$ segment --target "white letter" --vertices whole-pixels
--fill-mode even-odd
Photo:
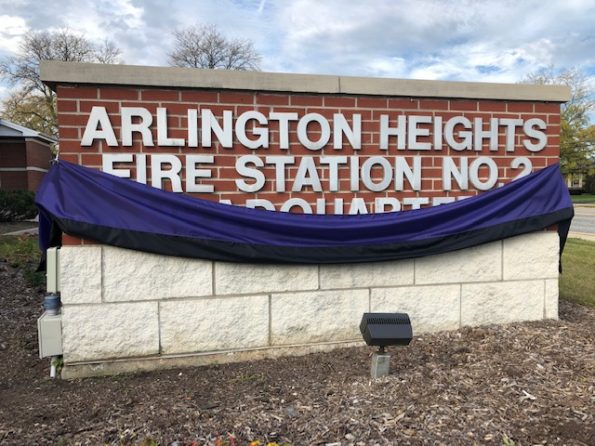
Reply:
[[[157,124],[158,146],[184,146],[186,141],[182,138],[168,138],[167,113],[167,108],[157,108]]]
[[[423,205],[429,204],[429,198],[425,197],[418,197],[414,198],[404,198],[402,202],[406,205],[411,205],[411,209],[420,209],[422,204]]]
[[[298,198],[291,198],[284,203],[281,208],[281,212],[290,212],[291,209],[296,206],[301,208],[304,214],[312,214],[312,209],[310,205],[304,199]]]
[[[270,120],[279,120],[279,139],[280,149],[289,149],[289,121],[298,121],[298,114],[296,113],[272,112],[268,114]]]
[[[329,165],[329,191],[335,192],[339,190],[339,185],[338,168],[339,164],[347,164],[347,156],[323,156],[319,158],[320,165]]]
[[[247,167],[246,164],[253,164],[258,167],[263,167],[264,165],[263,161],[258,156],[252,155],[245,155],[237,159],[235,168],[237,172],[244,177],[252,178],[256,180],[254,184],[250,185],[244,180],[240,179],[236,179],[235,182],[239,189],[244,192],[257,192],[265,185],[265,177],[264,173],[257,169]]]
[[[386,158],[378,156],[369,157],[363,164],[361,177],[364,185],[369,191],[378,192],[385,190],[389,186],[392,179],[392,167]],[[376,165],[380,166],[382,170],[382,179],[377,183],[372,182],[371,174],[372,168]]]
[[[333,142],[334,149],[342,149],[343,145],[343,134],[346,136],[350,144],[354,150],[361,150],[361,114],[353,114],[352,118],[353,128],[350,127],[343,114],[335,113],[333,120]]]
[[[293,192],[298,192],[302,190],[304,186],[312,186],[314,192],[322,192],[320,180],[312,157],[303,157],[300,162],[294,183],[292,189]]]
[[[399,211],[401,206],[399,200],[393,197],[380,197],[375,199],[375,213],[379,213],[392,212]],[[387,210],[387,206],[390,206],[390,209]]]
[[[537,139],[538,143],[534,144],[529,140],[524,140],[523,144],[526,149],[532,152],[537,152],[542,150],[545,146],[547,142],[547,135],[543,132],[539,130],[535,130],[534,127],[537,127],[542,130],[546,129],[546,123],[542,120],[538,118],[533,118],[527,120],[524,125],[523,129],[526,136]]]
[[[438,150],[436,151],[442,150],[442,139],[443,135],[442,124],[442,117],[434,117],[433,136],[434,150]]]
[[[317,113],[308,113],[299,120],[297,130],[298,139],[303,146],[312,151],[321,149],[323,147],[327,144],[330,138],[330,126],[327,120],[321,115]],[[320,138],[316,141],[310,140],[307,132],[308,126],[310,122],[316,122],[320,125],[321,131]]]
[[[454,137],[454,130],[455,126],[461,124],[467,129],[471,128],[471,123],[468,118],[462,117],[454,117],[447,121],[445,126],[444,133],[445,139],[448,145],[455,150],[460,151],[467,150],[471,150],[472,138],[472,132],[468,131],[459,131],[458,136],[462,138],[463,141],[457,142]]]
[[[146,156],[148,155],[140,153],[142,154],[136,154],[135,159],[136,157],[136,181],[143,184],[147,184],[147,179],[146,177],[147,173]]]
[[[262,125],[267,125],[267,119],[262,113],[255,111],[249,111],[243,113],[237,118],[235,127],[236,135],[240,143],[246,147],[252,149],[256,149],[260,147],[267,148],[269,144],[268,137],[268,128],[254,127],[252,133],[259,137],[255,140],[248,139],[246,135],[246,125],[249,120],[255,120]]]
[[[511,168],[516,169],[522,166],[524,170],[520,172],[513,180],[519,179],[528,175],[532,172],[532,163],[529,158],[525,157],[517,157],[512,160],[511,164]]]
[[[417,139],[418,136],[430,136],[430,130],[416,127],[419,124],[431,124],[432,120],[432,116],[408,116],[408,150],[431,150],[431,142],[418,142]]]
[[[81,146],[92,146],[94,139],[105,139],[108,146],[118,146],[114,131],[106,111],[105,107],[93,106],[85,130],[83,137],[81,141]],[[99,126],[102,129],[98,129]]]
[[[452,190],[451,176],[453,176],[457,182],[461,190],[468,190],[468,161],[467,157],[460,157],[461,169],[458,170],[452,157],[444,157],[443,162],[442,176],[443,190],[448,191]]]
[[[341,198],[335,198],[334,201],[334,215],[341,215],[343,214],[343,210],[344,200]]]
[[[188,109],[187,119],[188,127],[188,147],[198,147],[198,111],[195,109]]]
[[[368,212],[363,198],[354,198],[351,203],[350,207],[348,211],[348,215],[367,214]]]
[[[326,200],[323,198],[317,198],[316,201],[316,214],[322,215],[326,214]]]
[[[132,146],[132,133],[137,131],[141,133],[144,146],[153,147],[153,138],[150,129],[153,119],[151,114],[147,109],[140,107],[121,107],[121,119],[122,123],[121,130],[121,138],[123,146]],[[140,117],[140,122],[135,124],[132,123],[132,117]]]
[[[162,154],[155,154],[151,156],[151,168],[152,172],[151,177],[151,185],[156,188],[163,189],[163,179],[168,178],[172,184],[172,192],[182,192],[180,173],[182,168],[181,160],[176,155]],[[171,168],[167,170],[162,169],[162,164],[167,164],[171,165]]]
[[[506,152],[513,152],[515,147],[515,140],[516,126],[519,126],[523,124],[523,120],[519,119],[501,118],[499,121],[501,126],[502,125],[506,126]]]
[[[387,150],[389,146],[389,136],[397,136],[397,149],[401,150],[405,150],[406,122],[406,116],[402,115],[398,116],[398,123],[397,127],[389,127],[389,115],[380,115],[380,149]]]
[[[359,191],[359,156],[350,156],[350,189],[352,192]]]
[[[211,169],[197,169],[197,164],[201,163],[212,164],[214,161],[214,155],[186,155],[186,192],[211,193],[215,190],[213,184],[196,184],[196,178],[211,178],[212,174]]]
[[[498,179],[498,168],[495,162],[491,158],[487,157],[479,157],[472,162],[469,171],[469,177],[473,186],[479,190],[485,191],[491,189],[496,183]],[[488,167],[489,171],[488,179],[483,183],[479,178],[479,169],[483,166],[481,165],[485,165]]]
[[[482,118],[474,118],[474,150],[478,152],[482,150],[483,139],[488,138],[489,140],[489,151],[498,151],[498,118],[490,118],[490,126],[489,130],[485,131],[483,129],[483,122]]]
[[[267,156],[265,159],[266,164],[273,164],[275,167],[275,172],[276,176],[275,181],[275,192],[285,192],[285,168],[287,164],[294,164],[295,160],[294,156]]]
[[[395,162],[395,191],[404,191],[404,175],[406,177],[413,190],[418,191],[421,189],[421,156],[417,156],[413,158],[413,171],[409,166],[405,157],[396,157]]]
[[[223,111],[223,126],[222,128],[217,119],[210,109],[202,109],[201,112],[202,130],[201,128],[202,136],[202,147],[211,147],[212,143],[211,135],[213,131],[221,145],[225,148],[233,148],[232,139],[232,112],[227,110]]]
[[[131,174],[130,169],[114,169],[113,164],[122,162],[123,163],[131,163],[133,160],[133,154],[119,153],[104,153],[102,156],[102,171],[109,174],[122,178],[130,178]]]

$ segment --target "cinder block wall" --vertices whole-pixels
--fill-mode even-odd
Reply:
[[[358,326],[364,311],[402,311],[410,314],[415,334],[472,326],[558,317],[558,261],[559,243],[557,233],[549,231],[529,234],[452,253],[405,261],[347,265],[278,266],[225,263],[160,256],[105,246],[70,246],[61,248],[61,286],[63,309],[64,376],[71,377],[238,360],[315,351],[362,342]]]

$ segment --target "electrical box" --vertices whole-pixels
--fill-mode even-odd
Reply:
[[[61,315],[48,315],[46,311],[38,319],[37,323],[38,327],[39,352],[40,358],[43,358],[62,355],[62,343],[61,320]]]
[[[47,293],[58,293],[60,290],[60,286],[59,279],[60,269],[59,248],[48,248],[46,252],[46,275]]]

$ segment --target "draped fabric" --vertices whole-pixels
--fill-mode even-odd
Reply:
[[[573,214],[573,207],[558,165],[553,165],[494,190],[457,202],[413,211],[358,215],[311,215],[276,212],[222,204],[165,191],[61,160],[50,169],[36,195],[36,203],[40,210],[40,245],[42,249],[60,244],[60,232],[110,245],[158,254],[225,261],[261,263],[347,263],[381,261],[411,258],[444,253],[547,228],[557,224],[563,248]]]

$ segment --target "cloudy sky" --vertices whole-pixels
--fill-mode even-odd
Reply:
[[[20,39],[24,34],[38,30],[51,30],[66,27],[84,34],[91,40],[111,39],[121,48],[123,61],[130,64],[167,65],[167,52],[173,47],[172,30],[200,23],[214,24],[227,36],[251,39],[262,56],[262,70],[267,71],[376,76],[402,78],[515,82],[537,69],[553,64],[558,67],[580,66],[595,82],[595,0],[502,0],[490,1],[452,0],[201,0],[58,0],[44,1],[22,0],[0,0],[0,58],[17,52]],[[6,94],[8,85],[0,83],[0,98]]]

